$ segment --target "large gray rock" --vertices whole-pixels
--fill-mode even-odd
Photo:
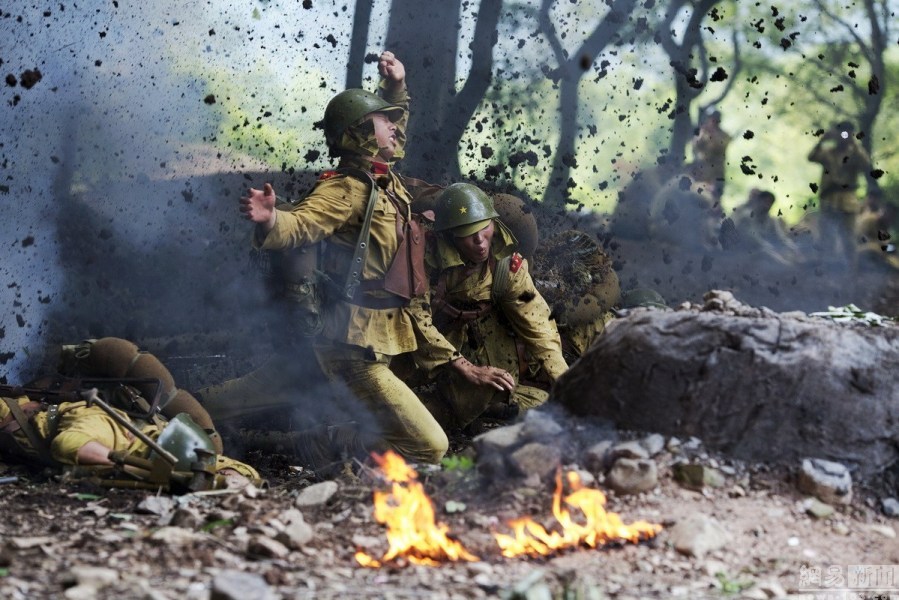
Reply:
[[[810,455],[849,464],[862,478],[876,474],[899,459],[899,377],[899,327],[840,324],[795,313],[783,314],[743,306],[728,293],[709,293],[705,307],[668,311],[637,310],[612,322],[581,359],[557,381],[552,398],[576,414],[609,418],[620,428],[702,438],[706,445],[745,459],[793,464]]]

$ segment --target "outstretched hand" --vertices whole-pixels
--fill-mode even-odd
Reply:
[[[451,365],[468,381],[473,384],[493,387],[502,391],[512,392],[515,387],[515,382],[512,376],[506,371],[497,367],[487,366],[478,366],[473,364],[463,357],[452,362]]]
[[[378,68],[380,75],[393,86],[401,86],[404,82],[406,73],[404,65],[396,58],[392,52],[388,51],[383,51],[379,57]]]
[[[276,196],[272,187],[269,183],[265,183],[263,190],[250,188],[247,195],[241,197],[239,201],[239,210],[246,219],[263,226],[266,231],[270,231],[274,226],[276,215],[275,205],[276,201]]]

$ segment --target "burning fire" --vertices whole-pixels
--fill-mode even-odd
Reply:
[[[446,561],[478,561],[478,557],[471,554],[458,542],[447,537],[448,528],[444,525],[436,523],[433,505],[420,483],[416,481],[417,473],[396,453],[388,451],[383,455],[372,454],[384,476],[392,483],[390,492],[374,491],[375,518],[379,523],[386,524],[389,549],[379,561],[360,551],[354,556],[361,566],[376,568],[397,557],[403,557],[416,564],[435,566]]]
[[[515,557],[523,555],[536,556],[546,556],[557,550],[585,545],[592,548],[616,541],[636,542],[653,537],[662,529],[661,525],[640,521],[625,526],[618,514],[605,512],[606,497],[601,491],[583,487],[579,477],[576,472],[568,472],[567,479],[572,492],[564,498],[565,504],[578,509],[584,514],[586,521],[583,525],[574,522],[569,511],[562,507],[562,479],[560,471],[556,477],[556,488],[553,500],[553,513],[561,528],[561,532],[556,531],[548,532],[544,527],[527,517],[514,520],[509,523],[515,536],[493,533],[505,557]]]

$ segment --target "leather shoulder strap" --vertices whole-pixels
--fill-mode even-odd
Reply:
[[[495,305],[510,289],[510,274],[512,255],[503,258],[496,262],[493,271],[493,284],[491,288],[491,297]]]
[[[38,435],[28,417],[19,406],[17,399],[3,397],[4,400],[17,423],[26,436],[32,448],[39,456],[43,462],[50,465],[55,464],[50,454],[47,444]]]
[[[342,292],[343,300],[352,300],[356,295],[356,291],[362,280],[362,274],[367,258],[369,248],[370,232],[372,217],[378,196],[376,183],[370,174],[360,169],[352,168],[340,168],[339,172],[354,176],[368,182],[370,186],[370,191],[363,223],[356,243],[345,283]]]

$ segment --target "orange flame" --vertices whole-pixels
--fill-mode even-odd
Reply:
[[[625,526],[618,514],[605,512],[606,497],[601,491],[583,487],[577,473],[571,471],[566,475],[572,492],[564,498],[565,504],[581,510],[587,521],[582,525],[574,522],[569,511],[562,507],[562,479],[560,471],[556,476],[556,488],[553,500],[553,513],[561,528],[561,532],[548,532],[544,527],[527,517],[513,520],[509,523],[515,536],[493,533],[505,557],[516,557],[521,555],[546,556],[557,550],[585,545],[592,548],[614,541],[626,541],[635,542],[653,537],[662,529],[661,525],[640,521]]]
[[[387,525],[388,550],[379,561],[360,551],[354,556],[361,566],[376,568],[398,557],[403,557],[416,564],[435,566],[446,561],[478,561],[478,557],[471,554],[458,542],[447,537],[448,526],[436,523],[433,505],[420,483],[416,481],[417,473],[396,453],[389,451],[382,455],[372,454],[385,478],[392,483],[390,492],[374,491],[375,518],[379,523]]]

